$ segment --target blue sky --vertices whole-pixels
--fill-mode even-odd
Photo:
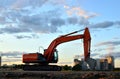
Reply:
[[[119,6],[120,1],[118,0],[59,0],[61,1],[55,0],[4,0],[0,0],[0,53],[3,55],[2,60],[2,64],[14,64],[18,63],[20,64],[22,63],[21,58],[23,53],[29,53],[38,52],[40,47],[46,48],[48,47],[52,40],[61,35],[65,34],[81,29],[85,28],[86,26],[89,27],[92,39],[91,53],[91,57],[94,58],[102,58],[108,55],[111,55],[115,57],[115,65],[116,67],[120,67],[120,37],[120,32],[119,34],[120,28],[120,21],[119,17],[120,11],[119,9],[120,5]],[[83,47],[82,40],[78,40],[66,43],[65,43],[58,46],[57,48],[59,52],[59,60],[58,64],[72,64],[74,56],[79,54],[82,58],[83,56]],[[80,32],[81,35],[84,32]],[[40,51],[43,52],[41,48],[40,49]]]

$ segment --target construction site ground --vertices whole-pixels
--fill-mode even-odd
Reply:
[[[14,71],[0,71],[0,79],[120,79],[120,71],[27,71],[18,70]]]

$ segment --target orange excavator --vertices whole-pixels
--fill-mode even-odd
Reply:
[[[44,50],[44,54],[38,53],[39,52],[35,53],[23,54],[23,63],[25,63],[24,67],[23,65],[23,70],[30,70],[34,71],[32,70],[47,71],[60,71],[61,69],[61,67],[56,65],[49,65],[49,63],[57,63],[58,61],[58,52],[56,48],[58,45],[63,43],[72,41],[80,39],[83,39],[84,53],[84,59],[85,61],[89,59],[90,57],[90,52],[91,38],[90,33],[88,28],[87,27],[84,29],[80,30],[64,35],[61,36],[53,40],[50,45],[49,45],[47,49]],[[84,33],[85,34],[81,34],[75,35],[75,33],[77,33],[83,30],[84,30],[85,30]]]

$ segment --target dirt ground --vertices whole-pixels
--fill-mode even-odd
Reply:
[[[120,79],[120,71],[0,71],[0,79]]]

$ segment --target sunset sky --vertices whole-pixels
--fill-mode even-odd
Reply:
[[[0,0],[0,55],[2,55],[2,65],[5,64],[21,64],[22,62],[22,54],[27,53],[34,53],[39,51],[43,54],[43,48],[47,48],[51,42],[53,40],[59,36],[78,30],[85,28],[86,26],[89,28],[91,35],[92,40],[91,41],[91,57],[96,59],[97,58],[103,58],[106,56],[110,55],[114,56],[115,60],[115,67],[120,67],[120,9],[119,11],[120,4],[120,0]],[[59,60],[58,64],[62,65],[67,64],[72,64],[75,55],[80,55],[81,58],[83,58],[83,40],[80,40],[82,39],[74,41],[65,43],[58,46],[57,49],[59,52]],[[81,32],[77,34],[83,34],[83,32]]]

